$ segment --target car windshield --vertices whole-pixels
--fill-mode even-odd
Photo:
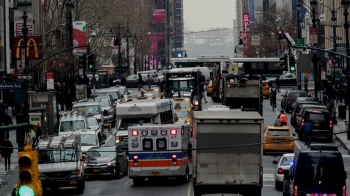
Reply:
[[[125,88],[119,88],[118,90],[121,95],[126,95],[127,93]]]
[[[97,146],[98,142],[97,143],[97,138],[96,134],[81,134],[81,145],[84,146]]]
[[[158,98],[159,96],[159,92],[157,91],[146,91],[145,94],[151,94],[155,97]]]
[[[327,113],[309,113],[309,114],[305,116],[305,118],[313,121],[324,121],[330,118],[326,118],[328,117]]]
[[[163,72],[159,72],[157,73],[158,77],[161,76],[163,76]]]
[[[281,161],[280,164],[281,165],[292,165],[293,163],[294,156],[284,156]]]
[[[267,133],[267,135],[272,136],[290,136],[290,133],[288,129],[269,129]]]
[[[173,105],[173,109],[176,109],[174,108],[179,109],[190,109],[190,103],[188,102],[177,102],[175,103],[174,101]]]
[[[302,157],[299,156],[298,163],[296,166],[297,171],[295,175],[295,180],[299,183],[305,185],[340,185],[344,183],[345,179],[344,167],[343,160],[340,154],[336,153],[328,153],[324,155],[316,154],[311,155],[309,154]]]
[[[66,148],[63,150],[39,150],[39,164],[55,163],[66,162],[75,162],[76,160],[79,156],[76,156],[76,153],[74,149]]]
[[[87,118],[88,124],[90,126],[97,126],[98,124],[98,122],[96,118]]]
[[[73,131],[79,129],[86,129],[85,124],[83,120],[77,120],[73,121],[61,121],[60,126],[60,132],[68,132]]]
[[[129,126],[133,126],[143,124],[150,124],[151,122],[151,118],[137,118],[133,119],[122,119],[121,124],[120,122],[119,130],[127,130]]]
[[[88,151],[87,154],[88,159],[94,159],[102,157],[116,157],[116,153],[117,154],[114,148],[109,148],[107,149],[93,149]]]
[[[303,107],[305,105],[318,105],[320,104],[316,102],[314,103],[303,103],[305,104],[301,103],[299,104],[297,110],[298,111],[300,111],[301,107]]]
[[[113,91],[108,91],[110,92],[104,92],[106,93],[110,93],[114,101],[115,100],[119,99],[119,96],[117,92]],[[107,100],[109,97],[107,99],[107,97],[106,95]]]
[[[170,89],[193,89],[194,87],[194,80],[192,79],[188,80],[171,80],[169,81],[169,85]]]
[[[190,118],[189,112],[187,111],[177,111],[176,114],[178,118]]]
[[[109,107],[110,105],[108,100],[101,100],[100,103],[101,107]]]
[[[289,98],[306,97],[308,96],[307,92],[290,92],[288,95]]]
[[[86,114],[91,115],[97,115],[101,113],[100,109],[98,105],[86,105],[82,106],[73,106],[73,109],[81,110],[81,109],[85,110]]]

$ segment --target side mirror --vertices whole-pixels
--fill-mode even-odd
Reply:
[[[285,171],[284,172],[284,179],[289,180],[290,179],[289,170]]]
[[[274,164],[278,164],[278,162],[276,161],[271,162]]]

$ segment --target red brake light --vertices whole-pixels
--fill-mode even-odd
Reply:
[[[176,155],[172,155],[172,158],[175,159],[178,157]]]
[[[133,130],[132,132],[132,136],[138,136],[138,131],[137,130]]]
[[[296,111],[295,116],[298,116],[298,113]]]
[[[267,83],[266,84],[267,89],[269,87]]]
[[[281,168],[278,169],[278,174],[283,174],[284,172],[285,171]]]
[[[184,129],[181,129],[181,134],[184,135]]]
[[[305,126],[304,125],[305,122],[303,118],[301,121],[301,126]]]
[[[138,156],[134,156],[134,160],[137,160],[138,158]]]
[[[347,187],[345,186],[343,186],[343,192],[342,196],[346,196],[347,194]]]
[[[330,121],[330,125],[329,123],[331,129],[332,127],[333,129],[333,123],[331,119]]]
[[[298,186],[294,186],[293,192],[294,194],[294,196],[297,196],[298,194]]]
[[[175,130],[172,130],[170,131],[171,135],[176,135],[177,134],[177,130],[173,129]]]
[[[321,113],[321,111],[313,111],[313,113]]]

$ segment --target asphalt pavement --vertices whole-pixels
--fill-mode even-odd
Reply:
[[[112,195],[125,196],[133,195],[134,196],[193,196],[193,191],[192,182],[184,184],[180,184],[176,181],[171,179],[167,180],[153,181],[147,181],[141,186],[134,186],[132,180],[127,177],[129,176],[124,176],[119,179],[113,179],[105,177],[86,180],[86,186],[84,195],[89,196],[108,196]],[[276,166],[272,162],[279,159],[279,156],[268,155],[263,157],[263,168],[264,166],[263,182],[264,186],[262,192],[262,196],[281,196],[282,192],[275,189],[273,176]],[[277,110],[272,110],[268,99],[265,99],[263,103],[264,112],[264,122],[265,126],[274,123],[281,108],[280,107],[281,94],[286,91],[292,89],[283,88],[277,97]],[[350,173],[350,157],[345,144],[339,138],[346,138],[346,134],[338,134],[332,143],[339,146],[339,149],[343,154],[345,169],[349,176]],[[8,182],[7,188],[2,191],[0,188],[0,195],[8,195],[17,179],[17,171],[12,170],[4,176],[0,176],[0,178]],[[57,193],[48,192],[43,195],[77,195],[73,189],[60,189]],[[339,120],[337,125],[334,125],[334,132],[345,130],[345,126],[343,121]],[[210,97],[208,97],[208,103],[204,104],[205,109],[212,105],[221,103],[213,103]],[[305,148],[304,142],[296,140],[296,148]],[[347,186],[350,186],[350,176],[347,178]],[[314,142],[321,143],[326,142],[321,139]],[[111,139],[108,145],[113,145],[113,139]],[[18,162],[15,158],[13,161]],[[294,138],[298,139],[297,136]]]

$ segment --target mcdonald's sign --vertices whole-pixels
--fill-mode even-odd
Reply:
[[[27,46],[26,54],[28,59],[41,59],[43,58],[42,49],[42,37],[40,36],[30,36],[32,37],[28,37],[27,44],[28,48]],[[13,59],[17,59],[17,60],[21,59],[21,46],[23,46],[23,38],[21,37],[13,37],[13,42],[12,53]]]

